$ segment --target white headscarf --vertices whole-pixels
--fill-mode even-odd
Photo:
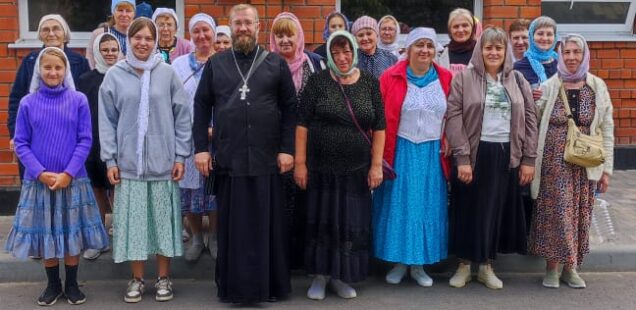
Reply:
[[[231,30],[229,26],[225,25],[221,25],[216,28],[216,33],[217,35],[222,34],[226,35],[229,38],[231,38]]]
[[[405,42],[405,48],[407,49],[416,42],[421,39],[427,39],[432,41],[437,51],[444,47],[442,47],[437,40],[436,32],[433,28],[425,27],[418,27],[411,30],[408,35]],[[408,56],[406,52],[401,55],[400,59],[406,59]]]
[[[137,121],[138,125],[137,136],[137,175],[140,176],[143,172],[143,167],[144,139],[148,129],[149,107],[149,96],[151,71],[157,64],[163,62],[163,58],[160,54],[156,53],[158,41],[158,33],[155,33],[155,40],[153,49],[151,50],[149,58],[145,61],[139,60],[134,54],[132,50],[131,36],[128,35],[127,42],[130,49],[126,56],[126,62],[132,67],[143,71],[141,79],[141,93]],[[137,20],[148,19],[144,17],[141,17]]]
[[[156,8],[152,16],[152,20],[155,24],[157,18],[162,15],[168,15],[174,18],[177,30],[179,27],[179,21],[178,17],[176,13],[173,9],[169,8],[163,8],[159,7],[161,8]]]
[[[93,46],[93,52],[95,63],[95,69],[97,69],[99,73],[104,74],[110,67],[106,62],[103,57],[100,51],[100,41],[104,36],[108,36],[112,37],[117,44],[119,48],[118,59],[120,59],[122,51],[121,52],[121,47],[117,38],[113,35],[109,33],[102,33],[97,36],[94,41]]]
[[[208,24],[215,32],[217,27],[215,22],[213,18],[209,15],[204,13],[197,13],[190,18],[188,26],[190,33],[192,33],[192,30],[197,23],[200,22],[204,22]]]
[[[378,23],[378,28],[380,32],[378,35],[378,41],[377,45],[378,47],[391,52],[397,51],[400,47],[398,42],[401,31],[399,23],[396,18],[391,15],[387,15],[382,17]],[[383,43],[380,37],[382,24],[387,21],[391,21],[395,24],[396,28],[396,33],[395,38],[393,42],[388,44]]]
[[[38,26],[38,33],[40,33],[41,28],[44,22],[50,20],[54,20],[58,22],[61,26],[64,32],[65,36],[64,42],[66,43],[70,41],[71,35],[70,29],[67,23],[63,17],[61,15],[57,14],[50,14],[43,16],[40,20]]]
[[[65,57],[66,72],[65,73],[63,85],[72,90],[75,90],[75,86],[72,75],[70,65],[68,58],[62,49],[55,47],[46,47],[40,51],[35,64],[34,70],[29,89],[29,93],[33,93],[37,92],[40,87],[41,76],[40,65],[40,60],[44,53],[50,50],[56,50],[62,53]]]

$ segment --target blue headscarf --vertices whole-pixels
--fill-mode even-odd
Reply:
[[[558,60],[558,55],[554,50],[557,43],[556,32],[556,26],[554,27],[555,37],[554,41],[551,47],[546,51],[541,50],[536,44],[533,39],[534,35],[535,29],[537,22],[541,17],[539,17],[532,21],[529,28],[529,37],[530,37],[528,50],[524,54],[525,58],[526,56],[533,70],[538,77],[540,83],[548,79],[547,78],[542,62],[550,61],[550,59]]]
[[[323,32],[323,40],[326,42],[331,34],[329,28],[329,22],[333,17],[338,16],[342,18],[344,20],[345,24],[345,30],[350,31],[350,23],[347,17],[343,14],[339,12],[333,12],[326,17],[326,21]]]

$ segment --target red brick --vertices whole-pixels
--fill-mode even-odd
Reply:
[[[613,42],[603,42],[603,48],[613,48],[615,47],[615,43]]]
[[[533,19],[539,16],[541,16],[541,7],[521,7],[520,10],[519,15],[518,17],[522,18]]]
[[[600,50],[596,51],[596,57],[603,58],[617,58],[621,57],[619,51],[620,50],[612,49],[602,49],[604,50]]]
[[[623,61],[620,59],[604,59],[603,58],[602,63],[603,68],[622,68],[623,65]]]
[[[615,126],[621,128],[627,128],[631,127],[631,121],[633,120],[627,119],[621,119],[617,122],[619,123],[615,123]]]
[[[623,58],[636,58],[636,49],[624,49],[620,50],[620,57]],[[635,61],[636,63],[636,59],[631,61]]]
[[[321,7],[319,6],[296,6],[292,7],[291,12],[295,14],[298,18],[302,20],[303,19],[312,18],[320,19],[322,18],[321,11]]]
[[[502,5],[504,4],[504,0],[484,0],[483,2],[484,8],[490,6],[498,5]]]
[[[484,16],[486,16],[490,19],[491,18],[506,18],[517,17],[519,14],[519,9],[518,7],[506,6],[492,6],[488,7],[484,7]]]
[[[609,78],[612,79],[620,79],[621,77],[621,70],[617,70],[619,69],[615,70],[610,70]]]
[[[621,89],[619,98],[627,99],[631,98],[631,91],[629,90],[622,90]]]
[[[225,16],[225,14],[224,7],[215,5],[201,5],[200,8],[199,12],[202,12],[207,14],[215,18],[215,19],[220,16]]]
[[[0,71],[0,82],[6,82],[10,83],[14,82],[16,73],[15,71]]]
[[[630,89],[635,89],[636,87],[636,80],[625,80],[624,83],[624,87]]]
[[[522,6],[527,4],[527,1],[525,0],[506,0],[504,1],[505,5],[513,5]]]
[[[609,88],[623,88],[623,80],[606,80],[605,82]]]
[[[600,78],[605,79],[609,78],[609,70],[598,70],[597,74]]]
[[[628,79],[632,77],[632,73],[631,70],[627,69],[623,69],[621,72],[621,78],[624,79]],[[627,62],[627,60],[624,61]],[[636,76],[634,76],[635,77],[636,79]]]
[[[611,95],[613,107],[616,108],[621,108],[622,104],[622,99],[621,99],[617,97],[612,97]]]
[[[636,108],[636,99],[622,99],[622,103],[621,107],[624,108]]]
[[[5,17],[17,17],[18,15],[18,8],[17,1],[11,1],[10,4],[0,4],[0,16]]]
[[[307,0],[306,3],[308,5],[313,5],[332,6],[336,3],[335,2],[334,0]]]
[[[2,176],[4,177],[0,177],[0,186],[5,187],[3,188],[12,187],[17,187],[19,186],[17,178],[13,176]]]
[[[615,135],[621,137],[629,137],[636,136],[636,128],[616,128],[615,131]]]

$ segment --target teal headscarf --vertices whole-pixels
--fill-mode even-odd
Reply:
[[[356,69],[358,61],[358,45],[356,40],[351,33],[343,30],[339,30],[331,34],[328,39],[326,48],[327,52],[328,66],[331,71],[336,75],[340,77],[349,75]],[[351,67],[348,72],[341,72],[335,63],[332,57],[331,52],[331,45],[334,38],[339,36],[345,37],[349,42],[352,48],[353,60]]]
[[[529,48],[524,54],[527,58],[531,66],[531,67],[538,77],[540,83],[548,79],[546,75],[542,62],[548,61],[551,59],[558,60],[558,55],[554,50],[556,46],[558,39],[557,40],[556,25],[554,28],[554,32],[555,38],[553,43],[551,47],[546,51],[542,50],[538,47],[534,41],[534,34],[537,22],[542,16],[532,21],[530,25],[528,34],[530,38],[529,41]]]

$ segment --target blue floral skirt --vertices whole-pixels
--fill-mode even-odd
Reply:
[[[109,243],[92,190],[90,181],[87,177],[72,181],[68,188],[55,191],[51,191],[46,185],[38,181],[24,180],[21,190],[20,198],[13,224],[4,249],[20,259],[25,259],[31,256],[38,256],[45,259],[62,258],[66,255],[75,256],[85,249],[105,249]]]
[[[447,184],[442,171],[440,159],[440,140],[430,141],[416,144],[398,136],[394,167],[398,177],[392,181],[385,180],[379,188],[374,191],[373,200],[374,209],[373,214],[374,250],[376,257],[386,261],[413,265],[432,264],[446,258],[448,250],[448,223]]]

